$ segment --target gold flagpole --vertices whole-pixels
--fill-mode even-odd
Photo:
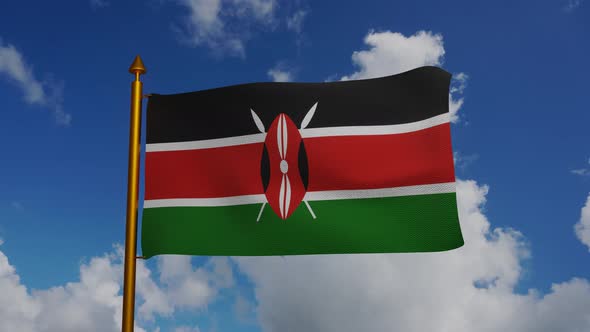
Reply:
[[[132,83],[131,96],[131,112],[129,146],[128,173],[127,198],[126,229],[125,256],[124,267],[124,283],[122,328],[122,332],[133,332],[134,326],[136,263],[137,228],[138,200],[138,188],[140,149],[140,139],[142,100],[142,83],[140,80],[140,75],[144,74],[146,70],[139,55],[134,60],[129,69],[130,73],[135,75],[135,79]]]

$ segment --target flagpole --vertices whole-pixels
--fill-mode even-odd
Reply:
[[[135,294],[136,264],[137,226],[138,204],[138,193],[139,171],[141,117],[142,103],[142,83],[140,80],[140,75],[144,74],[146,70],[139,55],[134,60],[129,69],[130,73],[135,75],[135,79],[132,83],[131,92],[131,111],[129,145],[127,197],[126,228],[124,271],[123,311],[122,316],[122,332],[133,332],[134,324]]]

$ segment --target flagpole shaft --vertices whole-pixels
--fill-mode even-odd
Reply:
[[[136,265],[137,227],[138,203],[138,194],[139,172],[141,116],[142,104],[142,83],[139,76],[145,72],[143,64],[138,56],[128,71],[136,76],[131,86],[131,110],[128,165],[127,201],[126,224],[126,235],[125,248],[124,271],[123,309],[122,318],[122,332],[133,332],[134,326],[135,293]]]

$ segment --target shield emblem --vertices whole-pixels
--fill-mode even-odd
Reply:
[[[273,210],[281,219],[285,220],[295,211],[302,201],[305,203],[313,219],[317,218],[308,202],[303,200],[308,187],[308,164],[304,141],[299,130],[290,117],[284,113],[279,114],[273,121],[267,132],[263,123],[254,110],[250,109],[252,117],[256,126],[260,132],[266,134],[262,153],[260,174],[262,183],[267,201],[262,204],[257,220],[259,221],[267,202]],[[301,123],[301,129],[305,129],[312,119],[318,104],[317,101],[306,114]]]
[[[286,219],[292,214],[302,201],[306,191],[306,182],[302,176],[300,166],[307,167],[302,137],[297,127],[287,114],[281,113],[274,120],[268,130],[264,144],[265,152],[267,156],[268,182],[264,181],[265,176],[263,174],[263,184],[265,188],[265,193],[268,203],[276,214],[282,219]],[[265,168],[265,159],[263,155],[262,169]]]

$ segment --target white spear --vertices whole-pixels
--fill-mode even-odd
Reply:
[[[300,129],[301,130],[305,129],[309,124],[313,117],[318,104],[318,102],[316,102],[310,109],[307,113],[303,119],[301,124]],[[307,200],[304,200],[303,201],[308,209],[313,219],[316,219],[316,216]]]
[[[261,133],[266,133],[264,125],[261,120],[255,112],[251,109],[251,114],[255,123],[256,126]],[[256,222],[259,222],[264,209],[266,204],[264,201],[260,209]]]

